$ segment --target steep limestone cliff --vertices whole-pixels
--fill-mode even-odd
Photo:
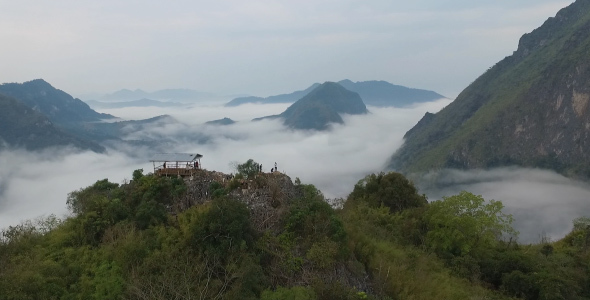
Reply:
[[[589,109],[590,91],[590,0],[578,0],[548,20],[539,28],[521,38],[518,50],[488,70],[461,93],[454,102],[433,116],[428,116],[407,133],[405,144],[395,153],[390,162],[390,167],[405,172],[420,172],[448,167],[464,169],[473,168],[484,168],[508,165],[549,168],[571,176],[590,177],[590,113]]]

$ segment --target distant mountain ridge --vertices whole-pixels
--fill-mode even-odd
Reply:
[[[104,102],[93,100],[85,101],[90,107],[100,109],[112,109],[130,107],[173,107],[186,105],[186,104],[175,102],[167,102],[143,98],[144,99],[130,101],[118,102]]]
[[[87,104],[52,86],[48,83],[41,79],[21,83],[9,83],[0,85],[1,103],[3,110],[0,114],[2,118],[0,125],[0,137],[3,147],[23,147],[30,150],[42,149],[47,147],[72,145],[83,150],[90,150],[98,152],[105,152],[105,147],[99,144],[109,141],[109,143],[123,143],[137,145],[148,145],[152,147],[156,144],[153,140],[133,140],[126,137],[129,133],[135,133],[147,127],[160,126],[164,123],[170,124],[178,121],[166,115],[143,120],[129,121],[103,122],[103,120],[117,120],[111,115],[98,113],[90,108]],[[162,143],[167,143],[166,136],[161,136],[156,139]]]
[[[402,107],[418,103],[434,101],[445,97],[435,92],[427,90],[408,88],[403,86],[395,85],[385,81],[370,81],[354,82],[347,79],[336,82],[348,90],[358,93],[366,105],[381,107]],[[236,106],[248,103],[266,104],[273,103],[293,103],[305,96],[320,84],[316,83],[306,89],[288,94],[283,94],[264,98],[252,96],[235,98],[224,106]]]
[[[98,99],[100,101],[116,101],[120,102],[125,101],[133,101],[143,99],[149,99],[165,101],[192,101],[204,98],[212,97],[213,95],[209,93],[196,91],[191,89],[164,89],[151,92],[147,92],[140,89],[133,90],[123,89],[103,96]]]
[[[452,103],[436,114],[428,114],[413,128],[406,135],[405,143],[393,156],[389,164],[391,168],[408,173],[444,168],[470,169],[514,165],[552,169],[567,175],[590,178],[590,86],[590,1],[578,0],[558,12],[554,18],[550,18],[540,27],[521,37],[517,50],[488,70],[464,90]]]
[[[337,83],[331,82],[325,82],[317,87],[305,96],[293,104],[281,114],[254,119],[255,120],[281,118],[285,125],[293,129],[312,130],[326,130],[331,122],[340,124],[344,123],[340,114],[342,113],[354,115],[359,114],[365,114],[368,112],[364,103],[358,94],[346,89]]]
[[[226,107],[230,107],[237,106],[248,103],[266,104],[279,103],[293,103],[300,99],[316,88],[321,84],[315,83],[309,87],[304,90],[297,91],[287,94],[280,94],[280,95],[265,97],[267,98],[253,96],[241,97],[236,98],[225,104]]]
[[[20,84],[18,83],[6,83],[0,85],[0,93],[18,99],[31,108],[47,116],[54,123],[63,125],[78,122],[94,122],[106,119],[110,119],[115,118],[111,115],[99,113],[93,110],[85,103],[79,99],[73,97],[61,90],[55,88],[42,79],[37,79]]]
[[[338,82],[343,87],[360,95],[366,105],[381,107],[388,107],[392,106],[397,107],[403,107],[417,103],[429,102],[445,98],[447,98],[435,92],[427,90],[410,88],[398,85],[394,85],[385,81],[371,81],[353,82],[347,79]]]

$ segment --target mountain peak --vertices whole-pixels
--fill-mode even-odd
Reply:
[[[98,121],[102,119],[112,118],[111,115],[97,113],[93,110],[85,103],[80,100],[75,98],[61,90],[55,88],[43,79],[35,79],[21,84],[17,83],[6,83],[0,85],[0,93],[13,97],[21,101],[29,107],[34,108],[48,117],[53,122],[61,125],[73,122],[86,121]]]
[[[354,82],[352,82],[352,81],[348,79],[343,79],[345,80],[338,81],[338,84],[342,85],[347,84],[354,84]]]
[[[41,84],[51,86],[48,82],[41,78],[37,79],[35,79],[28,81],[22,83],[24,84]]]
[[[292,105],[280,115],[284,120],[284,124],[295,129],[303,129],[326,130],[329,123],[344,123],[339,113],[354,114],[363,114],[367,113],[367,109],[361,98],[357,93],[347,90],[339,84],[334,82],[325,82],[314,89],[305,96]]]
[[[224,118],[210,121],[209,121],[204,124],[213,125],[230,125],[235,123],[235,121],[229,118],[225,117]]]
[[[237,106],[248,103],[258,103],[262,104],[279,103],[293,103],[300,99],[321,84],[315,83],[310,86],[304,90],[297,91],[287,94],[283,94],[271,96],[265,98],[254,96],[248,96],[238,97],[225,104],[226,107],[230,107]]]
[[[28,106],[18,99],[0,94],[0,149],[4,148],[6,144],[17,148],[22,147],[28,150],[38,150],[47,147],[55,146],[72,145],[80,149],[89,149],[98,152],[104,152],[105,148],[93,142],[85,140],[68,133],[57,127],[44,115],[36,110]],[[33,84],[45,83],[43,81],[38,81]]]
[[[37,91],[46,89],[57,90],[49,83],[43,79],[36,79],[28,81],[22,83],[22,87],[23,86],[29,89],[33,89]]]

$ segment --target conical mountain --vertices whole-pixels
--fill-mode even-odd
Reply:
[[[284,124],[295,129],[309,129],[322,130],[327,129],[328,123],[343,123],[340,113],[349,114],[363,114],[367,113],[367,109],[360,96],[356,93],[348,90],[337,83],[331,82],[325,82],[317,87],[309,93],[288,108],[280,115],[284,120]]]
[[[448,167],[465,169],[470,168],[484,168],[508,165],[548,168],[570,175],[586,177],[590,175],[590,0],[579,0],[560,11],[537,29],[521,37],[517,51],[490,68],[462,92],[453,103],[434,115],[429,114],[407,133],[405,143],[392,157],[389,167],[406,172],[419,172]]]

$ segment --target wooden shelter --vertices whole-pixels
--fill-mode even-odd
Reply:
[[[154,155],[150,161],[153,163],[154,169],[154,174],[160,176],[179,176],[183,177],[187,176],[191,176],[197,172],[201,167],[200,159],[204,156],[200,154],[180,153],[159,153]]]

